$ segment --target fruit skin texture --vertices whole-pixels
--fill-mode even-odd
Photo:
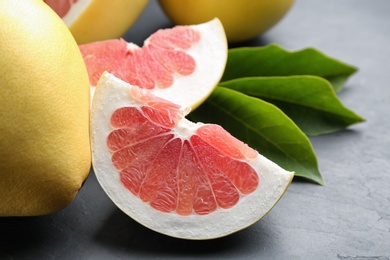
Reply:
[[[73,200],[89,173],[91,166],[91,155],[89,139],[89,84],[87,72],[77,45],[69,30],[59,17],[41,0],[1,0],[0,5],[0,33],[1,37],[0,48],[0,133],[0,216],[28,216],[48,214],[64,208]]]
[[[76,40],[78,44],[81,44],[95,41],[104,40],[121,37],[131,26],[135,22],[146,6],[149,0],[94,0],[83,13],[69,28]]]
[[[216,17],[220,19],[225,29],[228,41],[232,43],[245,41],[253,38],[269,29],[279,21],[283,17],[293,4],[295,0],[243,0],[239,1],[235,0],[199,0],[195,1],[189,0],[159,0],[159,3],[165,13],[174,24],[184,25],[201,23]]]

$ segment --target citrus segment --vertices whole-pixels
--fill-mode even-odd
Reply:
[[[121,125],[120,129],[112,130],[107,139],[107,148],[113,152],[112,161],[113,165],[120,171],[124,170],[128,179],[133,179],[129,174],[133,174],[141,179],[137,194],[144,202],[150,202],[152,207],[165,211],[176,211],[177,197],[181,195],[177,190],[176,184],[179,180],[177,174],[179,168],[186,168],[186,160],[182,160],[183,152],[191,153],[192,160],[191,164],[199,165],[201,174],[206,181],[200,185],[207,185],[210,192],[214,196],[218,206],[222,208],[228,208],[234,206],[238,201],[240,194],[248,194],[257,188],[258,178],[256,173],[248,164],[236,160],[209,145],[207,141],[198,136],[198,132],[202,132],[202,128],[220,128],[214,125],[204,125],[199,127],[190,139],[171,136],[176,133],[170,127],[174,126],[162,127],[159,121],[152,121],[144,111],[149,111],[146,104],[140,108],[124,107],[115,111],[111,118],[111,123],[116,126]],[[146,161],[136,169],[133,158],[147,158],[151,164],[147,165]],[[192,191],[197,190],[199,183],[192,178],[185,180],[193,187]],[[165,208],[155,202],[157,199],[161,204],[166,197],[165,203],[170,206]],[[223,136],[227,136],[226,141],[233,138],[219,129]],[[122,117],[127,117],[126,123],[131,119],[130,123],[122,124]],[[152,115],[160,118],[158,110]],[[184,149],[184,143],[192,148]],[[172,186],[165,187],[170,180]],[[195,194],[190,194],[192,198],[196,198]],[[172,194],[166,195],[169,190]],[[145,149],[139,149],[140,145]],[[134,190],[133,186],[130,190]],[[130,170],[125,167],[130,167]]]
[[[219,20],[215,19],[207,23],[189,26],[180,26],[159,30],[146,39],[142,48],[132,43],[129,43],[122,39],[114,39],[84,44],[79,46],[88,70],[92,93],[102,73],[106,71],[127,82],[148,89],[155,89],[155,94],[182,106],[194,108],[207,98],[219,81],[225,68],[227,56],[227,46],[225,34]]]
[[[68,27],[76,40],[78,44],[121,37],[131,26],[135,22],[146,6],[148,2],[147,0],[123,0],[119,1],[105,0],[44,0],[44,2],[52,8],[62,19]]]
[[[250,158],[252,159],[257,156],[257,152],[244,143],[240,141],[232,136],[221,127],[214,125],[209,125],[203,127],[197,131],[199,136],[207,142],[227,155],[233,158],[238,159]]]
[[[191,239],[204,239],[220,237],[237,231],[255,222],[268,212],[284,193],[292,178],[293,174],[284,170],[238,140],[219,126],[211,124],[193,123],[185,118],[186,111],[178,110],[176,105],[158,97],[148,90],[131,85],[108,73],[104,73],[98,84],[91,108],[91,136],[94,170],[100,184],[117,206],[130,216],[149,228],[168,235]]]
[[[103,72],[107,71],[128,82],[148,89],[169,87],[173,84],[175,72],[179,75],[188,75],[194,72],[196,65],[193,57],[185,53],[181,47],[179,39],[170,42],[171,44],[159,44],[158,41],[170,41],[169,37],[162,37],[165,35],[176,34],[176,30],[185,29],[192,31],[189,27],[184,28],[177,27],[157,32],[155,36],[153,34],[142,49],[129,43],[122,39],[109,40],[100,42],[96,42],[79,46],[88,69],[91,85],[95,86]],[[189,44],[186,49],[190,48]],[[189,42],[194,44],[197,42]]]
[[[248,194],[256,189],[259,181],[258,176],[254,170],[246,163],[240,160],[233,158],[228,155],[222,154],[224,152],[211,146],[209,143],[198,136],[198,132],[204,128],[206,126],[201,126],[197,131],[195,135],[191,137],[191,142],[194,148],[197,153],[197,157],[199,158],[199,162],[203,165],[206,172],[210,173],[210,175],[215,174],[220,174],[222,173],[227,176],[237,189],[243,194]],[[211,127],[216,127],[218,126],[212,125],[205,125]],[[226,141],[230,141],[227,138]]]

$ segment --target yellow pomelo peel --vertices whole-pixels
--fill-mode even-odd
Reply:
[[[77,10],[70,10],[71,15],[65,18],[63,18],[76,40],[78,44],[110,39],[121,37],[134,23],[138,18],[147,5],[148,0],[79,0],[71,7]]]
[[[199,0],[195,1],[189,0],[159,0],[159,3],[163,10],[173,23],[182,25],[202,23],[216,17],[220,19],[224,27],[229,42],[240,42],[249,40],[268,30],[283,18],[294,2],[294,0],[243,0],[239,1],[235,0]]]
[[[2,38],[0,46],[0,86],[1,90],[0,103],[0,216],[27,216],[47,214],[64,208],[73,200],[90,170],[91,164],[91,156],[89,138],[89,82],[85,66],[76,42],[62,20],[41,0],[5,0],[0,2],[0,34]]]

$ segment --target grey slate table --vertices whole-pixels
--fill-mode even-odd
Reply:
[[[245,45],[265,45],[274,42],[290,50],[296,50],[308,47],[315,47],[329,55],[359,67],[359,72],[349,79],[344,89],[339,95],[344,104],[365,118],[367,122],[355,125],[340,133],[311,138],[326,183],[324,187],[301,181],[294,181],[283,198],[267,216],[249,228],[230,236],[221,239],[208,241],[188,241],[175,239],[150,231],[123,214],[105,195],[92,172],[74,202],[64,210],[48,216],[25,218],[0,218],[0,259],[199,259],[381,259],[390,259],[390,60],[390,0],[297,0],[292,9],[279,24],[261,36]],[[172,26],[160,9],[156,1],[152,0],[142,16],[123,38],[139,44],[157,29]]]

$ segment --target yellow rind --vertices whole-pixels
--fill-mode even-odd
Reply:
[[[199,0],[195,1],[191,0],[159,0],[159,3],[165,13],[174,24],[181,25],[185,25],[201,23],[209,20],[215,17],[219,18],[224,26],[226,33],[229,42],[242,42],[253,38],[269,29],[279,21],[287,12],[293,4],[294,0],[261,0],[256,1],[248,0],[243,0],[239,1],[235,0]]]
[[[87,72],[76,42],[62,20],[41,0],[2,0],[0,4],[0,34],[2,38],[0,46],[0,86],[1,90],[0,101],[0,216],[28,216],[48,214],[64,208],[73,200],[89,173],[91,166],[91,155],[89,137],[89,84]]]
[[[146,6],[149,0],[93,0],[87,8],[73,24],[69,26],[69,28],[76,40],[78,44],[82,44],[90,42],[104,40],[121,37],[131,26],[135,22]]]

